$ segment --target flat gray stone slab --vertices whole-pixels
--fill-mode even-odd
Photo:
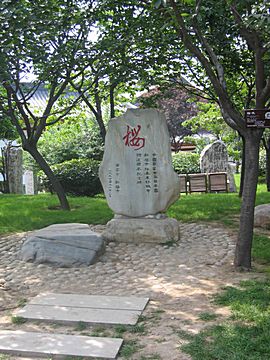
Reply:
[[[72,223],[70,224],[55,224],[31,233],[27,238],[23,245],[19,254],[20,259],[27,262],[44,263],[48,263],[60,267],[68,267],[84,265],[90,265],[96,262],[100,255],[104,254],[105,248],[104,240],[101,235],[90,230],[89,225]]]
[[[2,330],[0,333],[0,352],[35,357],[39,356],[47,358],[53,356],[60,359],[63,359],[69,356],[90,358],[115,359],[123,341],[122,339],[112,338],[93,337],[69,335],[41,333],[18,331],[12,331]]]
[[[149,298],[134,297],[110,296],[89,295],[67,294],[43,293],[37,296],[30,301],[29,305],[39,305],[62,306],[67,307],[107,309],[132,310],[143,311],[149,300]]]
[[[16,315],[30,320],[35,320],[56,321],[60,322],[71,323],[82,322],[92,324],[90,323],[111,324],[116,324],[135,325],[142,311],[127,310],[105,309],[94,308],[70,307],[59,306],[41,305],[27,305],[16,313]]]

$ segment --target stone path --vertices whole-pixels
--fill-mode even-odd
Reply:
[[[67,294],[51,294],[43,294],[39,295],[33,299],[25,306],[21,309],[17,311],[15,315],[28,320],[37,320],[66,323],[103,324],[118,325],[116,324],[129,325],[135,325],[139,318],[149,299],[147,298],[111,296],[102,296]]]
[[[126,296],[135,295],[151,298],[150,303],[145,310],[147,333],[137,338],[141,349],[129,359],[140,360],[145,355],[157,353],[162,360],[185,360],[190,358],[179,350],[181,341],[177,335],[178,330],[197,332],[206,324],[199,319],[199,314],[207,311],[216,312],[221,311],[220,316],[224,316],[225,310],[218,310],[210,301],[212,295],[224,285],[236,283],[240,280],[257,275],[234,273],[231,265],[233,257],[235,242],[235,236],[217,225],[192,224],[181,224],[181,241],[174,247],[149,244],[136,244],[109,243],[104,254],[99,262],[89,267],[85,266],[78,268],[55,268],[45,265],[37,265],[22,262],[16,258],[16,254],[24,240],[23,234],[15,235],[0,239],[0,329],[22,329],[27,330],[55,332],[55,330],[43,324],[32,325],[27,323],[19,326],[10,322],[10,309],[18,307],[18,303],[35,296],[41,292],[76,293],[99,295],[117,295]],[[74,328],[61,328],[56,331],[70,334],[74,332]],[[94,226],[93,231],[102,231],[103,226]]]
[[[96,357],[104,359],[115,359],[116,356],[122,344],[122,339],[113,339],[97,337],[80,336],[57,334],[49,334],[33,332],[11,331],[0,331],[0,341],[1,351],[7,353],[11,353],[33,356],[45,356],[49,357],[53,356],[72,357],[72,356],[76,357],[94,358]]]

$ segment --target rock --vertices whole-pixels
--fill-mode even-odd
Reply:
[[[226,172],[228,171],[228,155],[226,146],[222,141],[218,140],[211,144],[207,145],[203,150],[200,157],[200,166],[201,172],[205,173]]]
[[[23,175],[25,191],[26,196],[27,195],[33,195],[37,194],[37,177],[32,170],[26,170]]]
[[[207,145],[203,150],[200,157],[200,169],[202,173],[207,173],[226,172],[228,176],[229,184],[229,192],[236,192],[236,187],[234,178],[233,174],[233,170],[228,161],[228,154],[226,145],[219,139],[211,144]]]
[[[255,207],[254,216],[254,226],[257,227],[270,228],[270,204],[263,204]]]
[[[179,231],[179,225],[177,220],[169,218],[165,219],[161,219],[137,218],[115,218],[108,222],[106,230],[101,234],[105,239],[109,241],[117,241],[121,242],[142,243],[146,242],[155,243],[165,243],[171,241],[178,241],[180,236]]]
[[[110,120],[105,143],[105,151],[102,163],[100,167],[100,177],[108,203],[112,210],[117,214],[133,217],[140,217],[165,212],[168,207],[178,199],[180,191],[180,181],[177,174],[173,170],[172,166],[169,136],[165,116],[154,109],[129,109],[123,116]]]
[[[8,146],[4,151],[9,160],[8,161],[9,165],[8,166],[8,179],[9,189],[10,193],[19,194],[23,194],[23,152],[21,148],[13,147],[9,148]]]
[[[105,247],[104,240],[101,235],[91,231],[87,224],[55,224],[34,232],[26,239],[19,254],[19,259],[29,262],[34,262],[39,264],[43,263],[47,263],[55,265],[59,267],[67,267],[93,264],[104,251]]]

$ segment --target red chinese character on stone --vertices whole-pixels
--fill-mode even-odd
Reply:
[[[141,127],[140,125],[136,126],[138,127],[132,128],[128,125],[127,126],[127,131],[123,139],[125,142],[125,146],[128,146],[136,148],[133,150],[138,150],[144,147],[145,143],[145,138],[141,137],[138,136],[141,129]]]

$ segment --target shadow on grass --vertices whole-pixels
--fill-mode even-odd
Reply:
[[[232,316],[228,321],[222,324],[209,327],[202,331],[197,335],[192,336],[188,344],[182,345],[181,350],[191,355],[193,360],[270,360],[270,281],[255,281],[249,281],[241,282],[239,287],[226,287],[223,293],[216,296],[214,301],[217,305],[228,306],[232,309]]]

